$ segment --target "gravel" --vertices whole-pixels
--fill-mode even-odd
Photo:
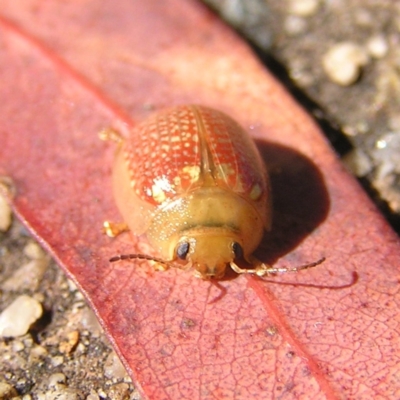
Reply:
[[[21,336],[0,338],[0,399],[31,400],[77,399],[82,400],[102,400],[106,399],[125,400],[139,400],[140,396],[133,386],[123,367],[104,334],[94,314],[87,305],[82,295],[73,284],[30,236],[18,221],[14,221],[7,233],[0,233],[0,311],[3,316],[16,301],[19,311],[10,314],[10,321],[21,318],[21,303],[26,312],[25,300],[33,304],[40,304],[43,311],[43,315],[32,324],[35,311],[23,316],[25,332],[11,332]],[[14,321],[14,330],[17,326]]]

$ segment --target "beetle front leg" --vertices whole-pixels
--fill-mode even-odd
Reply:
[[[98,133],[100,139],[104,141],[112,141],[120,145],[123,143],[124,139],[120,132],[112,128],[106,128],[101,131]]]
[[[251,274],[259,276],[264,276],[277,271],[273,268],[267,264],[259,262],[258,262],[256,267],[251,269],[241,268],[236,264],[232,262],[231,261],[230,265],[233,271],[237,273],[238,274]]]
[[[108,221],[104,221],[103,226],[103,232],[109,237],[113,238],[124,232],[129,231],[129,228],[126,223],[115,223]]]
[[[161,272],[165,271],[169,269],[169,265],[160,263],[161,262],[155,261],[151,261],[150,259],[150,264],[151,264],[155,271]]]

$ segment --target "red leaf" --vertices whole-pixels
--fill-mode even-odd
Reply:
[[[399,241],[352,178],[347,174],[312,121],[270,76],[241,41],[198,3],[181,0],[46,2],[38,1],[12,2],[2,0],[0,92],[2,124],[0,132],[0,173],[13,177],[17,192],[12,204],[19,215],[85,293],[142,394],[149,399],[294,398],[399,398],[399,390]],[[258,140],[271,171],[275,208],[273,233],[263,244],[262,256],[279,265],[294,266],[326,256],[326,263],[310,271],[263,279],[232,275],[217,284],[194,279],[191,274],[180,271],[155,272],[145,263],[109,265],[109,256],[148,248],[143,241],[124,235],[113,241],[103,236],[100,228],[104,219],[119,219],[110,190],[110,171],[114,149],[99,141],[96,134],[105,126],[131,124],[125,114],[139,120],[151,113],[149,109],[189,102],[202,103],[225,111],[249,129]]]

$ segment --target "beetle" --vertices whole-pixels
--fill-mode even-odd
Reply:
[[[101,138],[114,140],[119,143],[113,167],[113,192],[117,206],[128,228],[136,235],[146,234],[148,240],[161,258],[138,254],[121,255],[111,258],[110,261],[139,258],[151,260],[164,265],[193,270],[196,277],[204,279],[221,279],[229,265],[237,274],[254,274],[261,276],[277,272],[290,272],[312,267],[321,263],[323,259],[313,263],[294,268],[274,268],[256,259],[252,254],[261,242],[264,232],[271,229],[271,191],[267,171],[254,142],[243,128],[225,113],[201,105],[178,105],[155,114],[131,130],[129,137],[125,139],[114,130],[102,131]],[[126,225],[117,225],[106,221],[104,227],[108,236],[114,236],[124,229]],[[236,263],[241,260],[251,264],[252,268],[242,268]]]

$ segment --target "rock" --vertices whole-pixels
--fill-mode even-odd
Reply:
[[[108,397],[114,400],[126,400],[130,399],[129,386],[128,384],[124,383],[118,383],[114,385],[113,385],[108,392]]]
[[[49,264],[49,259],[46,257],[38,259],[34,259],[23,265],[18,269],[4,282],[3,286],[3,290],[14,291],[25,289],[36,290]]]
[[[367,43],[367,47],[369,54],[373,57],[377,59],[383,58],[387,53],[389,48],[388,43],[384,36],[380,35],[376,35],[376,36],[371,37]]]
[[[30,258],[31,259],[41,259],[47,256],[46,255],[46,254],[42,249],[36,242],[30,241],[24,248],[24,254]]]
[[[288,35],[293,36],[299,35],[305,32],[307,28],[307,24],[304,18],[294,15],[289,15],[285,18],[283,27],[285,31]]]
[[[5,382],[1,382],[0,380],[0,399],[5,400],[11,400],[19,398],[16,389],[12,386]]]
[[[66,382],[66,376],[62,373],[54,373],[49,377],[48,386],[50,388],[55,388],[59,385],[62,384],[63,386]]]
[[[100,398],[97,393],[96,393],[92,390],[90,394],[87,396],[85,400],[100,400]]]
[[[319,5],[319,0],[290,0],[289,2],[288,9],[289,13],[300,16],[304,17],[308,17],[313,15],[317,12]]]
[[[81,323],[82,327],[88,331],[95,337],[99,337],[100,335],[103,331],[101,326],[96,316],[92,310],[87,307],[85,307],[82,312],[82,316]]]
[[[31,325],[41,317],[43,312],[42,306],[38,301],[27,295],[21,295],[10,304],[0,315],[0,336],[5,337],[16,337],[21,336],[27,333]]]
[[[110,379],[114,378],[119,379],[121,379],[127,376],[126,370],[116,353],[112,351],[107,358],[107,359],[104,366],[104,375]]]
[[[12,212],[11,208],[5,199],[1,194],[0,196],[0,231],[4,232],[8,230],[11,225],[12,219]]]
[[[81,396],[79,395],[79,391],[65,387],[62,387],[62,385],[58,385],[60,386],[56,389],[51,390],[44,393],[40,393],[37,395],[37,399],[40,400],[79,400]]]
[[[59,345],[59,351],[64,354],[70,354],[76,347],[79,341],[79,337],[80,337],[79,331],[75,330],[70,332],[67,335],[67,339],[66,341],[62,341]]]
[[[343,161],[346,166],[352,173],[358,177],[363,177],[368,174],[372,170],[373,166],[371,161],[367,155],[360,149],[355,149],[350,152],[344,156]]]
[[[355,82],[359,77],[361,72],[361,68],[368,63],[369,59],[368,55],[364,48],[352,42],[343,42],[335,45],[329,49],[327,53],[323,57],[322,62],[323,68],[330,80],[342,86],[348,86]]]

